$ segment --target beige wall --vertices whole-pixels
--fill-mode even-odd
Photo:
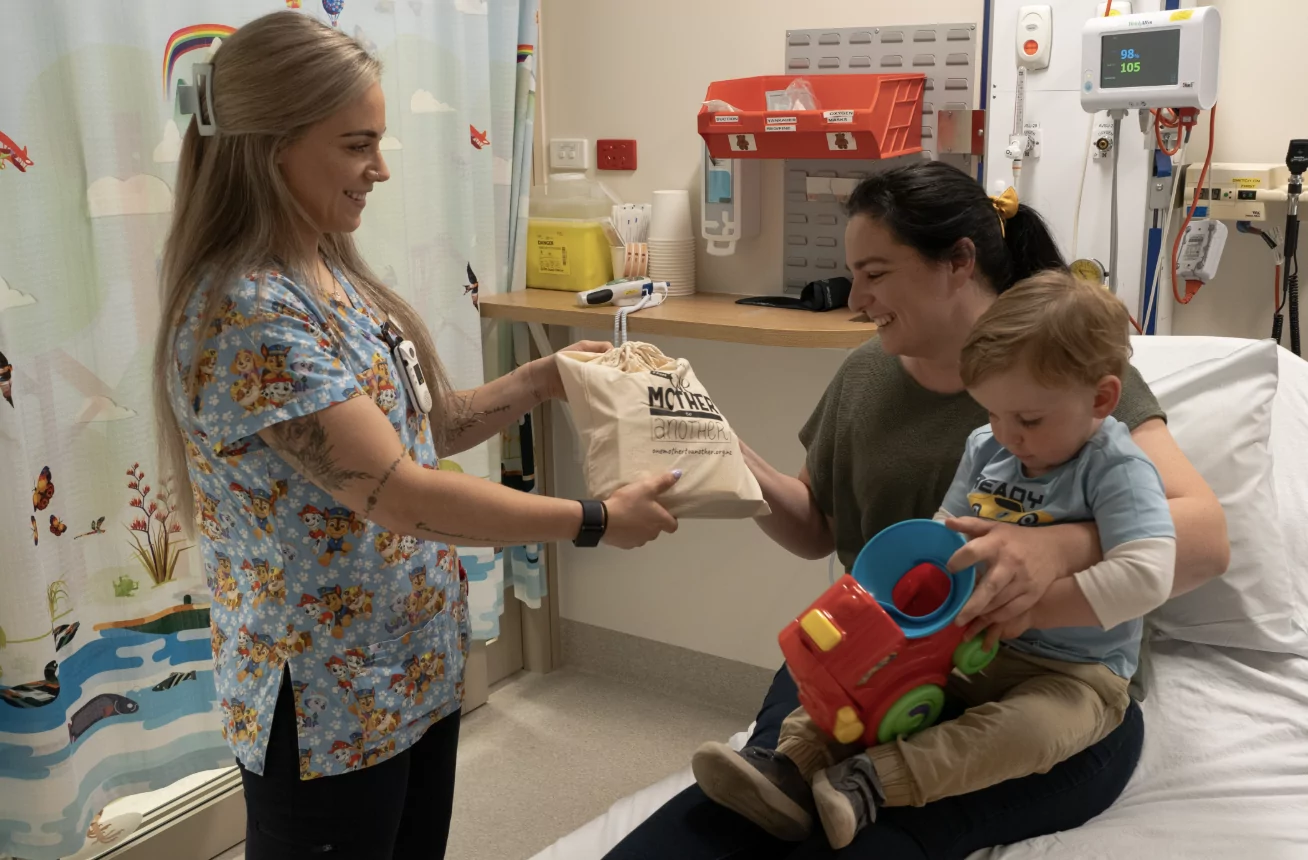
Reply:
[[[644,5],[628,0],[543,0],[543,83],[548,137],[637,138],[641,165],[634,174],[600,174],[626,200],[648,200],[653,189],[687,188],[696,198],[700,152],[693,116],[710,80],[781,72],[785,29],[913,23],[922,20],[980,22],[981,0],[929,0],[914,4],[874,0],[672,0]],[[751,523],[687,523],[679,533],[637,553],[562,550],[561,602],[564,617],[763,666],[777,665],[776,632],[827,583],[827,563],[805,563],[773,547]],[[1308,136],[1308,92],[1297,85],[1298,30],[1284,23],[1297,21],[1303,0],[1216,0],[1224,18],[1221,95],[1215,161],[1282,161],[1290,136]],[[687,357],[744,438],[779,468],[794,474],[803,461],[796,434],[842,358],[842,353],[755,348],[660,338],[663,350]],[[1265,337],[1270,332],[1271,271],[1267,253],[1255,238],[1233,233],[1219,277],[1176,315],[1175,333]],[[773,292],[780,282],[780,164],[764,161],[763,235],[727,258],[709,258],[700,250],[700,289],[741,293]],[[583,494],[573,449],[560,445],[561,493]],[[1203,154],[1207,128],[1197,131],[1188,151]]]
[[[1216,7],[1221,11],[1223,48],[1213,161],[1283,163],[1290,138],[1308,138],[1308,89],[1304,88],[1301,62],[1305,49],[1298,23],[1308,5],[1302,0],[1216,0],[1202,4]],[[1174,334],[1212,334],[1260,338],[1269,337],[1273,304],[1271,255],[1258,237],[1238,234],[1232,229],[1216,279],[1203,288],[1190,304],[1175,311]],[[1201,162],[1208,140],[1206,116],[1202,129],[1196,129],[1189,146],[1187,160]],[[1268,225],[1284,226],[1285,205],[1270,206]],[[1287,319],[1282,343],[1290,345]],[[1301,262],[1308,263],[1308,247],[1300,255]],[[1308,314],[1301,313],[1301,324],[1308,326]]]
[[[600,173],[604,180],[624,200],[648,200],[656,189],[686,188],[697,198],[701,142],[695,131],[695,115],[711,80],[783,72],[784,34],[788,28],[837,27],[938,21],[980,23],[981,0],[933,0],[915,5],[884,0],[714,0],[637,3],[632,0],[542,0],[543,97],[548,137],[636,138],[640,168],[632,174]],[[751,522],[685,522],[679,533],[637,552],[561,550],[560,600],[563,617],[762,666],[776,667],[781,661],[775,635],[828,584],[828,563],[800,561],[771,544]],[[804,457],[796,436],[844,356],[844,352],[761,348],[663,338],[656,342],[667,353],[686,357],[742,437],[773,464],[793,475]],[[731,258],[709,258],[700,248],[700,289],[748,294],[775,292],[780,285],[780,162],[764,162],[763,238],[742,244]],[[558,449],[561,495],[583,493],[575,452],[564,439]]]

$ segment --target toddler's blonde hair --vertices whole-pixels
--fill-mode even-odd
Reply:
[[[1084,281],[1065,271],[1047,270],[1022,280],[1000,295],[976,322],[961,352],[961,377],[969,389],[993,375],[1024,365],[1037,383],[1049,388],[1077,385],[1095,385],[1105,376],[1123,377],[1131,355],[1128,327],[1131,319],[1123,303],[1101,286]]]

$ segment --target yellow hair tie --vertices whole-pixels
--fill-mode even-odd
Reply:
[[[1005,236],[1005,222],[1019,212],[1019,201],[1018,196],[1014,188],[1010,186],[1002,194],[990,197],[993,207],[1000,218],[1001,236]]]

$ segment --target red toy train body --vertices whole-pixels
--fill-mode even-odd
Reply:
[[[928,727],[938,719],[944,703],[944,687],[954,667],[968,674],[982,670],[996,653],[984,650],[979,637],[964,642],[964,630],[952,621],[973,590],[973,569],[950,575],[944,571],[949,557],[962,543],[962,538],[931,521],[913,520],[890,527],[867,544],[855,565],[853,575],[845,574],[780,634],[779,643],[798,686],[800,701],[814,722],[841,743],[879,744]]]

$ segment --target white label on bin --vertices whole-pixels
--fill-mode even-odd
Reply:
[[[857,144],[853,134],[849,132],[826,133],[829,151],[853,151],[858,149]]]
[[[716,115],[713,120],[718,123],[738,123],[740,119],[738,115]]]
[[[744,152],[757,151],[757,146],[753,134],[727,134],[731,150],[734,151]]]
[[[795,132],[797,129],[796,125],[792,124],[787,124],[785,125],[770,125],[766,126],[765,131],[770,132]]]
[[[826,122],[831,123],[853,123],[854,111],[850,110],[833,110],[823,112],[823,116]]]
[[[797,118],[794,116],[783,116],[779,117],[769,117],[765,120],[767,125],[793,125],[797,123]]]

